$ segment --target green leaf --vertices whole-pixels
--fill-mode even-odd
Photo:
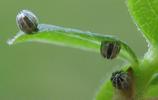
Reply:
[[[38,33],[30,34],[26,34],[20,31],[14,38],[8,41],[8,44],[11,45],[18,43],[27,42],[33,41],[46,43],[50,43],[58,45],[67,46],[78,48],[86,50],[88,50],[100,53],[100,49],[101,41],[108,41],[106,42],[114,41],[118,42],[121,46],[121,50],[119,56],[130,62],[134,64],[138,63],[137,57],[136,56],[133,51],[132,51],[128,45],[116,38],[108,35],[103,35],[95,33],[88,32],[88,31],[86,32],[74,29],[66,28],[61,27],[52,25],[41,24],[37,27],[39,28],[39,32]]]
[[[155,73],[152,77],[148,84],[149,87],[153,85],[158,85],[158,73]]]
[[[146,98],[155,98],[155,99],[147,99],[147,100],[158,100],[158,93],[157,90],[158,90],[158,85],[153,85],[153,86],[149,87],[148,91],[146,92],[145,96],[146,96]],[[157,99],[156,99],[157,98]]]
[[[112,100],[114,93],[114,89],[110,81],[107,81],[107,83],[106,81],[100,89],[96,96],[96,99],[94,100]]]
[[[158,41],[158,0],[128,0],[128,5],[129,11],[137,25],[141,30],[144,34],[149,43],[154,44],[152,45],[157,45]]]
[[[147,87],[147,92],[145,94],[146,98],[148,99],[146,100],[157,100],[158,98],[158,94],[157,96],[158,92],[157,94],[158,88],[158,73],[155,73],[152,77],[147,86],[148,88]]]

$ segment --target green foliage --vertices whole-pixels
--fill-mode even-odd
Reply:
[[[149,49],[140,63],[137,67],[134,67],[135,81],[136,86],[135,91],[136,91],[136,95],[135,99],[137,100],[141,100],[145,98],[154,98],[157,96],[158,84],[158,78],[156,73],[158,72],[158,66],[157,68],[158,63],[158,59],[157,61],[158,56],[157,52],[158,52],[157,46],[158,42],[158,34],[157,36],[158,30],[158,0],[128,0],[128,5],[129,11],[137,26],[142,33],[149,44]],[[103,91],[109,91],[105,88],[104,88],[105,90]],[[103,89],[100,93],[101,95],[102,93]],[[99,100],[103,100],[101,99],[96,99]],[[104,86],[106,83],[103,85]],[[106,100],[105,98],[104,100]],[[136,69],[137,68],[139,69]]]
[[[157,85],[158,83],[158,73],[155,73],[152,77],[150,83],[148,84],[153,85]]]
[[[8,44],[11,45],[18,43],[34,41],[36,42],[49,43],[55,44],[57,45],[68,46],[81,49],[92,51],[99,53],[100,53],[100,46],[102,41],[113,42],[113,41],[119,43],[121,46],[121,50],[119,56],[120,57],[128,61],[128,66],[126,66],[126,70],[127,69],[132,66],[133,74],[132,72],[134,79],[131,81],[133,82],[135,86],[133,86],[134,90],[134,99],[137,100],[144,100],[144,98],[150,98],[155,97],[157,96],[158,86],[158,66],[157,68],[158,62],[158,45],[157,47],[158,41],[158,0],[128,0],[128,4],[129,12],[140,30],[149,44],[149,49],[147,53],[145,55],[143,59],[138,60],[138,59],[132,50],[127,44],[120,40],[114,37],[107,35],[103,35],[95,33],[87,32],[74,29],[60,27],[58,26],[42,24],[38,25],[39,32],[31,34],[26,34],[20,31],[14,38],[8,41]],[[111,100],[115,94],[116,93],[114,93],[116,89],[112,86],[111,82],[108,80],[103,84],[99,90],[99,91],[96,96],[96,100]],[[125,99],[120,99],[123,100]]]
[[[116,38],[108,35],[103,35],[95,33],[87,32],[82,31],[74,29],[66,28],[61,27],[57,26],[42,24],[40,24],[39,27],[39,31],[38,33],[34,33],[30,35],[31,34],[26,34],[21,31],[12,39],[8,41],[8,44],[12,45],[13,44],[25,42],[36,41],[46,43],[50,43],[58,45],[74,47],[74,48],[78,48],[86,50],[88,50],[100,53],[100,49],[101,41],[115,41],[121,44],[121,48],[122,48],[120,53],[120,57],[124,59],[125,60],[129,61],[130,63],[137,64],[138,62],[137,58],[133,52],[128,45]]]
[[[100,88],[99,92],[96,96],[96,100],[112,100],[112,99],[114,92],[113,93],[114,89],[110,81],[105,81],[105,82],[101,88]]]
[[[158,66],[158,59],[157,61],[158,56],[157,52],[158,52],[157,46],[158,42],[158,34],[157,36],[158,28],[158,5],[158,0],[128,0],[128,5],[129,11],[137,26],[142,33],[149,44],[149,49],[140,63],[137,67],[134,67],[135,80],[136,88],[135,87],[136,94],[135,99],[138,100],[144,100],[144,98],[154,98],[158,96],[157,94],[158,86],[158,74],[157,76],[158,69],[157,64]],[[101,92],[100,90],[100,94],[102,94],[103,89],[106,89],[103,91],[109,91],[105,88],[104,87]],[[96,99],[99,100],[103,100],[101,99]],[[103,85],[104,86],[106,83]],[[106,100],[105,98],[104,100]]]
[[[137,25],[140,29],[151,44],[157,44],[158,42],[158,34],[157,36],[158,28],[158,0],[128,0],[129,13],[130,12],[132,16],[132,17]]]
[[[153,85],[155,86],[151,86],[148,90],[145,95],[145,98],[151,98],[158,97],[157,90],[158,92],[158,85]],[[156,98],[155,100],[157,100]]]

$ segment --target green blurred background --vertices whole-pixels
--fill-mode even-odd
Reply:
[[[111,73],[113,71],[120,67],[124,62],[117,60],[111,61],[107,61],[100,56],[99,54],[91,52],[83,51],[76,49],[55,46],[55,45],[39,43],[25,43],[12,46],[8,46],[6,42],[9,38],[13,37],[18,30],[15,20],[16,15],[19,11],[23,9],[27,9],[33,11],[39,18],[40,23],[45,23],[57,25],[66,27],[70,27],[104,34],[108,34],[115,35],[121,39],[127,42],[133,49],[139,57],[143,57],[144,52],[147,50],[147,47],[144,39],[140,32],[136,28],[128,12],[125,0],[40,0],[0,0],[0,40],[0,100],[92,100],[100,86],[104,81]]]

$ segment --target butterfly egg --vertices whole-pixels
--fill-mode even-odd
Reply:
[[[123,90],[128,90],[130,85],[130,77],[129,77],[127,72],[121,71],[117,71],[113,73],[112,74],[111,81],[113,85],[116,89]]]
[[[100,48],[100,52],[103,57],[108,59],[112,59],[116,58],[120,51],[121,47],[121,45],[117,42],[112,42],[102,41],[101,44]]]
[[[16,18],[17,25],[21,31],[26,32],[24,33],[30,34],[34,32],[37,32],[38,30],[38,20],[36,16],[35,17],[35,13],[34,15],[31,11],[25,10],[21,10],[23,11],[19,12]]]

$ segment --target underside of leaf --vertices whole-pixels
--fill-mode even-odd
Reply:
[[[116,38],[108,35],[103,35],[95,33],[93,33],[86,31],[87,32],[83,31],[77,30],[76,29],[66,28],[61,27],[52,25],[41,24],[37,27],[39,28],[39,32],[31,34],[26,34],[20,31],[16,36],[8,41],[8,44],[11,45],[18,43],[27,42],[32,42],[32,41],[45,43],[49,43],[58,45],[74,47],[74,48],[78,48],[86,50],[88,50],[100,53],[100,51],[101,41],[105,41],[109,42],[114,41],[120,44],[121,46],[121,50],[119,55],[122,59],[123,58],[133,64],[139,63],[136,56],[129,46],[123,42]]]

